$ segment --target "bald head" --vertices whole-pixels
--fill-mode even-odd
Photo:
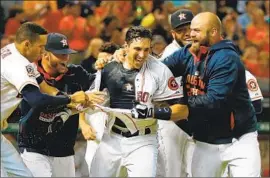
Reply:
[[[204,12],[197,14],[193,19],[191,23],[201,23],[205,28],[206,26],[207,30],[212,30],[210,29],[214,28],[221,34],[222,25],[220,20],[217,15],[213,14],[215,13],[207,12]]]
[[[222,33],[222,27],[221,22],[217,15],[213,14],[215,13],[207,12],[203,12],[198,14],[192,19],[190,29],[191,27],[191,38],[193,38],[193,41],[197,42],[200,41],[201,43],[201,45],[205,45],[208,46],[213,44],[219,41]]]

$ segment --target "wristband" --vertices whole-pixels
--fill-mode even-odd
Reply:
[[[67,97],[68,97],[68,103],[71,103],[71,97],[67,94],[65,92],[59,91],[58,92],[56,95],[56,96],[63,95]]]
[[[41,84],[44,79],[40,74],[36,79],[37,83],[40,84]]]
[[[155,108],[154,111],[154,118],[161,120],[170,120],[172,111],[170,107],[164,107],[160,108]]]

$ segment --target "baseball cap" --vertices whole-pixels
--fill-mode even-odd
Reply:
[[[69,46],[68,41],[66,36],[58,33],[49,33],[47,38],[47,42],[45,46],[45,50],[55,54],[70,54],[77,53],[77,51],[70,49]]]
[[[170,22],[172,29],[176,29],[178,27],[183,25],[190,24],[194,16],[192,12],[189,10],[185,9],[181,9],[177,11],[172,14],[171,14],[170,18]]]

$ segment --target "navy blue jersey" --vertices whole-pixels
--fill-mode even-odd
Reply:
[[[53,108],[50,107],[44,108],[41,110],[36,110],[30,107],[27,102],[23,100],[21,104],[22,113],[22,117],[20,121],[20,127],[18,135],[18,144],[20,148],[30,148],[36,152],[46,155],[59,157],[73,155],[74,153],[73,147],[75,143],[78,127],[78,121],[79,115],[73,115],[66,121],[64,125],[58,132],[54,132],[50,129],[50,125],[56,115],[63,110],[65,106],[61,106]],[[39,60],[38,66],[38,70],[41,74],[46,82],[50,85],[55,87],[61,91],[71,95],[77,91],[84,90],[88,90],[93,81],[95,77],[84,70],[81,66],[73,65],[68,65],[68,72],[55,78],[50,77],[43,69]]]
[[[101,90],[102,90],[107,87],[110,97],[110,107],[113,108],[132,109],[133,107],[133,103],[135,100],[135,78],[139,71],[139,70],[134,69],[132,70],[128,70],[123,67],[123,65],[116,62],[111,62],[111,63],[105,66],[105,67],[102,71]],[[120,126],[122,127],[126,127],[126,126],[120,119],[116,118],[115,124]]]
[[[241,61],[236,47],[228,40],[222,40],[222,41],[212,46],[205,55],[201,56],[200,60],[196,60],[193,54],[190,53],[189,49],[190,45],[185,46],[166,58],[163,61],[172,71],[175,77],[183,76],[184,88],[189,108],[189,119],[192,131],[195,139],[211,143],[215,143],[215,138],[225,138],[238,137],[246,133],[256,130],[256,116],[250,100],[246,84],[245,73],[245,69]],[[234,123],[231,122],[233,117],[234,119]]]

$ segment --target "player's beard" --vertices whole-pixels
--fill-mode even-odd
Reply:
[[[209,47],[210,45],[210,36],[209,32],[207,32],[205,37],[199,42],[200,44],[200,46],[204,46]]]
[[[50,67],[54,72],[57,77],[58,75],[66,73],[68,69],[67,69],[66,65],[65,67],[61,64],[58,62],[52,60],[51,57],[50,55],[49,62]]]

